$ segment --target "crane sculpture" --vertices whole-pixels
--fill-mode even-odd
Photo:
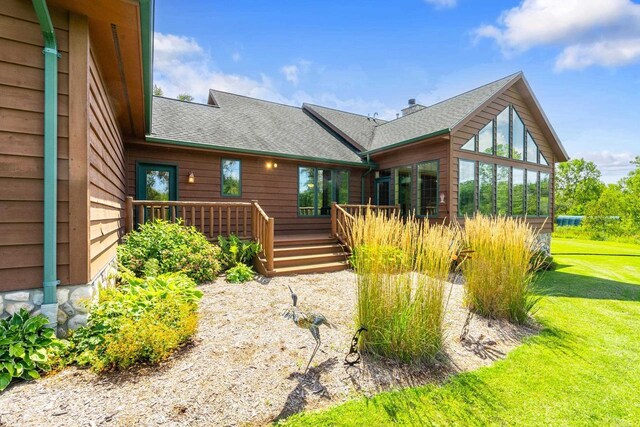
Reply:
[[[320,331],[320,326],[325,325],[331,328],[335,328],[326,318],[324,315],[319,313],[299,310],[297,306],[297,296],[293,291],[289,285],[289,288],[292,300],[292,307],[284,310],[281,315],[288,320],[292,320],[297,327],[304,329],[308,329],[316,342],[315,347],[309,360],[303,375],[307,373],[311,362],[321,344]]]

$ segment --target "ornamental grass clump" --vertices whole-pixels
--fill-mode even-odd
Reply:
[[[466,218],[463,233],[465,245],[475,252],[461,265],[465,280],[465,302],[468,308],[485,317],[504,319],[517,323],[524,323],[539,299],[534,295],[533,288],[537,267],[537,232],[530,227],[523,218],[499,217],[490,217],[479,215],[472,218]]]
[[[357,276],[357,308],[356,323],[369,329],[360,340],[361,350],[382,356],[407,361],[433,359],[443,346],[443,322],[446,299],[445,284],[448,277],[452,256],[458,249],[456,231],[440,225],[431,226],[426,222],[386,215],[369,209],[352,220],[350,242],[353,249],[352,264]]]

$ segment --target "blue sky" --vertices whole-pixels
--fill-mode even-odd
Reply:
[[[155,23],[155,81],[169,97],[186,92],[205,103],[209,87],[294,105],[308,102],[365,114],[394,118],[410,97],[427,105],[515,72],[522,70],[570,155],[594,160],[601,168],[605,182],[615,182],[630,169],[629,161],[640,152],[640,4],[627,0],[562,0],[489,1],[459,0],[367,1],[195,1],[183,2],[156,0]]]

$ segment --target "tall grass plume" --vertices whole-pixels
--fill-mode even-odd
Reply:
[[[516,323],[525,322],[539,299],[533,292],[536,266],[532,264],[536,258],[538,232],[530,227],[523,218],[477,216],[465,219],[463,234],[464,245],[474,251],[471,257],[461,265],[465,280],[465,302],[468,308],[486,317],[495,318],[504,318]]]
[[[355,216],[350,225],[350,244],[353,249],[352,263],[357,276],[357,324],[364,326],[369,330],[361,337],[361,350],[404,361],[432,359],[443,347],[443,322],[446,299],[445,285],[450,269],[452,256],[458,249],[456,230],[440,225],[434,225],[411,218],[404,219],[368,209],[361,215]]]

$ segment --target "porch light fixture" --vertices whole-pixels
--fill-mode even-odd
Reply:
[[[440,194],[440,204],[445,204],[445,193],[443,192],[441,193]]]
[[[266,168],[269,169],[277,168],[278,166],[278,164],[274,162],[269,161],[267,162],[266,163]]]
[[[195,182],[195,176],[193,172],[190,172],[188,176],[188,183],[190,184],[194,184]]]

